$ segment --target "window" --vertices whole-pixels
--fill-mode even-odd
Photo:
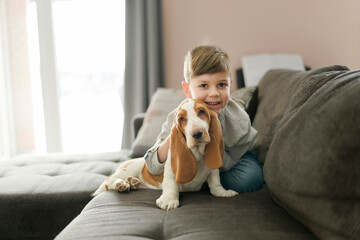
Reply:
[[[60,151],[68,153],[84,153],[120,150],[121,145],[123,120],[122,100],[125,49],[125,1],[113,0],[24,0],[15,2],[21,2],[26,9],[26,32],[28,61],[27,65],[28,69],[30,92],[27,105],[23,101],[19,107],[17,103],[8,104],[1,98],[1,105],[11,106],[9,111],[5,113],[0,112],[2,120],[6,114],[10,120],[14,110],[25,108],[32,112],[19,122],[28,122],[29,126],[31,147],[21,151],[17,148],[19,144],[15,141],[15,150],[10,154],[3,151],[8,148],[5,143],[11,141],[11,135],[16,136],[16,130],[19,126],[14,126],[14,133],[8,133],[6,140],[0,141],[3,156],[35,152],[39,153],[56,152]],[[10,1],[0,0],[7,13],[7,18],[14,14],[11,10],[20,7]],[[14,85],[14,81],[11,75],[8,82]],[[1,63],[0,73],[2,68],[6,69],[6,64]],[[14,86],[9,92],[14,92]],[[6,55],[0,51],[1,56]]]
[[[124,31],[124,1],[114,0],[90,0],[64,1],[58,0],[53,3],[53,13],[56,62],[58,67],[59,93],[63,150],[67,152],[86,151],[114,151],[120,149],[122,137],[123,113],[120,98],[123,87],[124,56]]]

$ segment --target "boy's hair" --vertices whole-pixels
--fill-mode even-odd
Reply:
[[[186,82],[189,83],[191,78],[204,74],[210,74],[214,73],[225,72],[230,75],[230,63],[229,58],[226,52],[219,48],[215,46],[211,45],[201,45],[203,46],[198,46],[193,49],[187,53],[185,57],[184,66],[184,77]]]

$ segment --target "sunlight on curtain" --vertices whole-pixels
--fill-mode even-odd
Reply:
[[[28,153],[34,151],[33,113],[32,109],[31,90],[29,71],[26,16],[27,10],[27,0],[7,1],[2,0],[0,3],[0,51],[0,95],[1,93],[0,102],[0,157],[9,157],[18,154]]]

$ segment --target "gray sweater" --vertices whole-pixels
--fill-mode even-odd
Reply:
[[[258,139],[257,132],[252,126],[248,114],[236,103],[231,98],[226,107],[222,110],[218,116],[222,127],[225,147],[225,151],[223,157],[223,166],[219,171],[228,171],[236,164],[241,161],[241,157],[249,150],[253,149]],[[166,121],[162,126],[162,130],[154,146],[148,150],[144,157],[148,168],[151,174],[157,175],[164,171],[164,163],[160,163],[158,160],[157,151],[160,146],[170,134],[176,108],[168,116]]]

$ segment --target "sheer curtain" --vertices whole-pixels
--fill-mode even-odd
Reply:
[[[164,72],[163,49],[162,22],[162,4],[161,0],[126,0],[126,37],[125,44],[126,48],[125,65],[124,96],[124,124],[123,141],[122,148],[129,148],[131,145],[131,118],[135,113],[145,112],[152,95],[158,87],[164,87]]]

